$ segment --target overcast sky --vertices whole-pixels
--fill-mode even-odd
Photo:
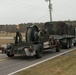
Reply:
[[[44,1],[46,0],[0,0],[0,24],[17,24],[21,23],[36,22],[45,22],[49,21],[49,13],[48,4],[50,3],[46,2]],[[53,6],[52,4],[53,9],[52,13],[53,21],[66,20],[76,20],[76,0],[52,0],[52,2]]]

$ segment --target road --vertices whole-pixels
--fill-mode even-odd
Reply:
[[[35,57],[28,57],[21,55],[22,56],[18,55],[14,55],[16,56],[11,58],[8,57],[4,54],[0,54],[0,75],[7,75],[13,72],[26,67],[30,65],[34,64],[41,61],[50,57],[52,57],[59,54],[64,52],[70,50],[70,49],[65,50],[67,49],[63,50],[65,49],[61,50],[62,51],[58,53],[56,52],[54,51],[56,50],[49,50],[44,52],[43,57],[39,59],[35,59]],[[72,49],[72,48],[71,47],[71,49]]]

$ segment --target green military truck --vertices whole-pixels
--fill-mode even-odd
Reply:
[[[46,26],[43,28],[47,29],[48,34],[49,32],[50,37],[53,37],[54,36],[58,41],[59,39],[60,45],[63,49],[64,48],[70,48],[74,45],[76,45],[75,39],[76,31],[76,27],[70,23],[66,22],[53,22],[49,23],[51,22],[46,22],[44,26]]]

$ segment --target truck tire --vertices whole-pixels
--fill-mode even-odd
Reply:
[[[66,47],[67,49],[72,47],[72,39],[69,39],[68,38]]]
[[[72,43],[69,43],[69,48],[73,47],[72,46]]]
[[[74,43],[74,46],[76,46],[76,43]]]
[[[70,49],[73,45],[73,42],[72,41],[73,39],[70,39],[69,42],[69,47]]]
[[[43,54],[43,46],[44,45],[40,44],[37,46],[36,55],[35,54],[36,58],[41,58]]]
[[[67,42],[66,47],[67,49],[70,48],[69,42]]]
[[[56,47],[56,52],[60,52],[60,43],[58,43]]]
[[[63,43],[63,48],[66,49],[70,48],[70,42],[68,38],[66,43]]]
[[[10,54],[10,52],[7,52],[7,56],[10,57],[14,57],[14,54]]]

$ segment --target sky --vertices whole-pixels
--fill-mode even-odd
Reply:
[[[48,4],[49,6],[49,2],[47,2],[44,0],[0,0],[0,24],[17,24],[24,23],[35,22],[33,23],[38,22],[45,22],[50,21],[49,11]],[[51,0],[52,2],[52,19],[53,21],[57,21],[72,20],[76,20],[76,0]]]

